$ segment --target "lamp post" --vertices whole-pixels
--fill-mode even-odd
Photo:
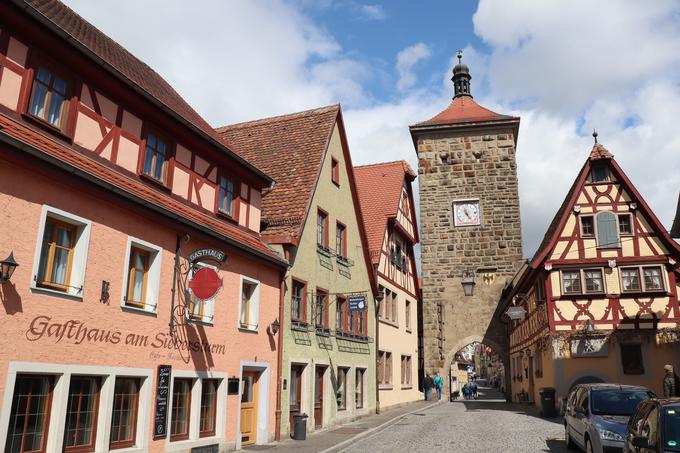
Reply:
[[[9,256],[5,259],[0,262],[0,282],[4,282],[9,281],[14,271],[19,264],[15,260],[13,256],[13,252],[11,252]]]

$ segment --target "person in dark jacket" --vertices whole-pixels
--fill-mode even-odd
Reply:
[[[678,380],[678,376],[674,373],[674,369],[672,365],[668,364],[664,366],[665,374],[663,381],[663,393],[665,398],[669,398],[677,396],[678,389],[676,385],[676,381]]]
[[[430,402],[432,394],[432,389],[434,386],[434,382],[428,372],[425,377],[423,382],[423,386],[425,395],[425,400]]]

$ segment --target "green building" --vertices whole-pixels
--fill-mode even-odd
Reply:
[[[334,106],[228,126],[217,130],[241,155],[274,178],[276,184],[262,195],[262,237],[291,263],[291,267],[285,277],[285,290],[281,325],[283,341],[280,388],[280,426],[282,437],[292,431],[293,415],[301,413],[309,414],[308,431],[323,429],[374,411],[376,403],[375,346],[375,298],[377,291],[369,254],[340,106]]]

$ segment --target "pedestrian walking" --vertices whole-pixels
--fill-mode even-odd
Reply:
[[[478,399],[478,387],[476,383],[473,383],[472,386],[472,393],[473,397],[475,400]]]
[[[433,382],[437,393],[437,400],[441,402],[441,396],[443,385],[443,380],[439,373],[440,372],[437,372]]]
[[[464,400],[468,400],[470,399],[471,389],[469,385],[467,384],[465,384],[463,388],[463,392]]]
[[[424,379],[423,386],[425,395],[425,399],[426,401],[430,401],[432,396],[432,388],[434,387],[434,383],[432,378],[431,377],[428,372],[425,377]]]
[[[663,381],[663,389],[664,397],[667,398],[678,396],[680,389],[678,385],[678,381],[680,381],[680,378],[675,374],[673,366],[669,364],[664,366],[665,374]]]

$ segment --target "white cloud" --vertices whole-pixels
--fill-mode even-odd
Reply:
[[[369,20],[382,21],[387,18],[387,14],[382,6],[377,4],[368,4],[364,5],[360,5],[359,10],[363,19]]]
[[[431,51],[429,47],[421,42],[408,47],[400,51],[397,56],[396,68],[399,75],[399,79],[397,83],[397,89],[401,91],[412,87],[416,81],[416,77],[413,71],[413,66],[419,62],[430,57],[431,55]]]

